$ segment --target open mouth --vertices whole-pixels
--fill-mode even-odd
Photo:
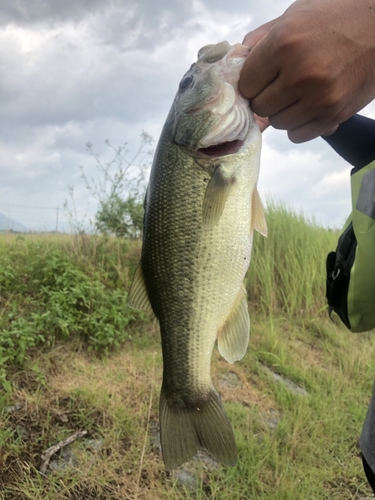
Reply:
[[[233,141],[225,142],[207,147],[198,149],[199,152],[204,154],[208,156],[223,156],[231,154],[237,153],[245,141],[241,140],[235,140]]]

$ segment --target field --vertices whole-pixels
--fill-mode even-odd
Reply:
[[[270,204],[267,211],[269,239],[256,234],[250,271],[246,279],[251,320],[251,339],[246,357],[232,366],[214,352],[212,369],[214,384],[220,393],[235,432],[239,453],[238,465],[225,469],[204,453],[172,473],[165,472],[161,458],[158,431],[158,403],[162,366],[158,326],[154,321],[129,309],[126,304],[126,297],[139,256],[140,242],[84,236],[1,235],[0,243],[0,500],[168,499],[345,500],[371,497],[362,469],[358,441],[375,377],[375,337],[371,334],[353,334],[328,316],[325,304],[325,257],[336,246],[337,233],[317,226],[282,206]]]

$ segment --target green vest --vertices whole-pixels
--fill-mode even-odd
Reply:
[[[336,252],[331,252],[327,258],[327,281],[326,294],[330,312],[335,311],[350,330],[354,332],[363,332],[375,328],[375,160],[365,167],[351,174],[352,212],[345,224],[337,245]]]

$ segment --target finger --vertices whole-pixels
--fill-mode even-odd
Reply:
[[[320,120],[312,120],[304,125],[288,131],[288,136],[291,141],[292,142],[297,144],[310,141],[311,140],[321,136],[332,135],[338,127],[338,125],[332,125],[332,123],[323,125]]]
[[[280,111],[270,116],[269,117],[269,121],[272,126],[276,129],[285,130],[292,130],[302,126],[308,123],[316,117],[314,110],[305,109],[302,105],[301,101],[297,101],[293,103]]]
[[[290,141],[296,144],[304,143],[316,138],[320,135],[317,131],[316,128],[312,127],[308,124],[307,125],[291,130],[288,131],[287,134]]]
[[[248,46],[246,47],[252,48],[267,34],[273,26],[278,20],[280,18],[276,19],[264,24],[256,29],[248,33],[244,38],[242,44]]]
[[[252,99],[250,104],[253,111],[260,116],[265,117],[265,116],[274,117],[280,113],[285,111],[298,102],[298,98],[292,88],[283,84],[281,75],[277,74],[274,80],[268,84],[266,88],[265,88]],[[290,114],[294,113],[289,110],[288,113]],[[284,128],[290,128],[289,126]],[[271,122],[273,126],[275,125]]]
[[[331,102],[327,99],[322,98],[321,95],[314,95],[314,89],[312,88],[306,90],[302,89],[297,95],[301,95],[296,102],[273,114],[269,104],[262,107],[262,103],[256,102],[261,95],[251,102],[255,112],[259,111],[257,107],[261,107],[262,112],[268,113],[270,123],[275,129],[290,130],[302,127],[308,124],[313,125],[320,131],[319,135],[332,129],[351,115],[343,109],[341,103],[336,101],[336,99]],[[279,88],[273,93],[277,96],[283,93]],[[284,94],[283,101],[280,102],[280,107],[287,102]],[[270,101],[270,97],[266,95],[265,98]]]
[[[327,137],[333,134],[337,129],[339,125],[337,125],[333,127],[328,130],[323,134],[320,134],[324,137]]]
[[[277,77],[279,70],[274,58],[272,56],[272,49],[270,50],[266,41],[268,37],[264,36],[252,49],[245,60],[240,76],[239,85],[240,92],[246,97],[250,99],[254,98],[264,89]],[[265,113],[263,116],[267,116]]]

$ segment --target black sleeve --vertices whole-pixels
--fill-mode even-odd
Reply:
[[[330,146],[341,156],[358,170],[369,164],[371,161],[375,160],[375,120],[359,115],[355,115],[339,126],[335,133],[327,137],[323,137]]]

